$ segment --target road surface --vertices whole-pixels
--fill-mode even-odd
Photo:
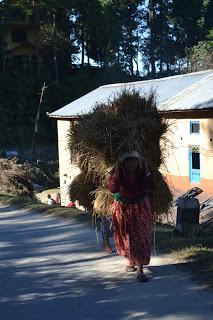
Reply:
[[[88,226],[75,220],[65,220],[32,212],[28,213],[22,210],[10,207],[0,206],[0,320],[7,320],[126,320],[138,320],[142,319],[153,320],[213,320],[212,300],[213,295],[208,291],[202,289],[197,283],[192,281],[189,274],[181,271],[172,262],[161,256],[153,257],[150,266],[145,270],[151,281],[147,283],[140,283],[135,280],[135,274],[129,274],[125,273],[124,259],[115,254],[107,255],[101,251],[101,244],[97,245],[95,232]]]

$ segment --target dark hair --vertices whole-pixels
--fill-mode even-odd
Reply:
[[[124,161],[125,161],[128,160],[126,161],[133,160],[137,160],[138,161],[139,160],[138,157],[130,156],[132,157],[128,157],[123,160]]]

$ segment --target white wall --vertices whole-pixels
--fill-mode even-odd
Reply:
[[[69,201],[69,198],[67,194],[67,188],[72,181],[80,172],[79,168],[72,164],[70,159],[71,155],[68,146],[68,142],[67,133],[69,132],[71,123],[70,121],[59,120],[57,121],[58,131],[58,139],[59,161],[59,170],[60,180],[61,202],[62,206],[66,206]],[[66,180],[66,184],[64,183]]]
[[[167,137],[171,140],[169,147],[167,147],[167,153],[165,158],[166,170],[163,166],[161,171],[165,174],[168,174],[179,177],[189,177],[189,146],[196,145],[200,146],[200,161],[201,167],[200,171],[201,175],[201,179],[208,179],[209,181],[213,180],[213,119],[196,119],[192,120],[188,119],[173,119],[169,120],[170,128],[170,133]],[[80,172],[79,168],[72,164],[70,159],[71,157],[68,147],[68,141],[67,134],[70,130],[71,122],[69,121],[57,120],[58,130],[58,139],[59,161],[60,187],[61,193],[62,205],[67,205],[69,200],[65,189]],[[200,121],[200,135],[190,134],[190,121]],[[66,180],[67,185],[64,184]]]
[[[168,172],[173,175],[180,176],[189,176],[189,146],[200,146],[200,150],[201,178],[208,179],[213,179],[213,141],[210,140],[213,139],[213,119],[173,119],[169,121],[171,131],[168,137],[170,141],[170,146],[167,151],[166,160],[166,164]],[[200,121],[200,134],[190,134],[190,121]]]
[[[201,163],[202,177],[206,179],[210,179],[213,180],[213,119],[204,119],[202,120],[201,121],[201,138],[202,142],[201,143]]]

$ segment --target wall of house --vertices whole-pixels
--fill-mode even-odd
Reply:
[[[67,145],[68,143],[67,135],[70,129],[70,127],[72,123],[69,121],[59,120],[57,121],[58,131],[58,139],[59,161],[59,165],[60,181],[61,203],[64,207],[65,206],[67,205],[69,201],[69,197],[67,191],[68,188],[70,184],[75,177],[75,176],[79,174],[80,172],[79,168],[75,165],[71,163],[71,155]]]
[[[28,44],[23,44],[25,45],[17,46],[10,54],[10,56],[28,56],[29,60],[31,56],[36,55],[36,49],[32,46]]]
[[[12,32],[15,31],[25,31],[27,34],[27,42],[34,44],[36,43],[36,39],[38,38],[38,30],[30,26],[26,25],[19,26],[15,25],[14,26],[10,26],[7,31],[6,35],[7,49],[8,50],[14,49],[16,47],[20,45],[20,43],[14,42],[12,40]]]
[[[164,173],[167,177],[171,185],[172,186],[181,190],[185,190],[193,187],[198,186],[206,192],[211,194],[213,194],[213,119],[172,119],[169,120],[170,130],[168,137],[170,141],[165,160],[167,167],[162,169]],[[190,149],[193,145],[193,150],[197,149],[200,154],[200,183],[195,183],[190,181]],[[200,121],[200,133],[190,133],[190,121]]]
[[[167,178],[171,188],[183,192],[190,188],[197,186],[201,188],[207,194],[213,195],[213,119],[194,119],[200,122],[200,134],[190,134],[190,119],[169,119],[170,128],[170,132],[168,136],[169,143],[166,149],[167,151],[165,155],[165,166],[160,169]],[[72,181],[80,172],[79,168],[71,163],[71,156],[67,144],[68,143],[67,134],[72,124],[72,121],[57,120],[58,130],[58,138],[59,160],[60,183],[62,203],[62,205],[66,205],[69,200],[67,193],[67,188]],[[199,149],[200,155],[200,176],[201,178],[199,183],[194,183],[190,181],[190,164],[189,153],[191,145]]]
[[[42,63],[42,59],[40,55],[38,55],[38,51],[36,47],[36,43],[38,39],[38,34],[39,30],[27,21],[21,21],[18,23],[16,22],[11,24],[8,28],[4,33],[3,42],[5,45],[6,58],[8,66],[12,66],[16,68],[17,66],[30,67],[28,66],[35,67],[37,62]],[[19,38],[19,41],[14,41],[12,35],[13,31],[24,31],[27,35],[27,39],[22,41]],[[16,60],[11,60],[14,56]]]

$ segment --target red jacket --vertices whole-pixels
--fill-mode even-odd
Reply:
[[[113,193],[120,193],[122,197],[129,199],[135,198],[139,196],[141,196],[147,193],[152,193],[154,189],[154,177],[152,172],[150,172],[146,173],[139,168],[135,171],[133,182],[130,178],[128,171],[123,171],[125,170],[121,167],[117,173],[115,169],[113,169],[112,174],[109,180],[108,185],[109,190]]]

